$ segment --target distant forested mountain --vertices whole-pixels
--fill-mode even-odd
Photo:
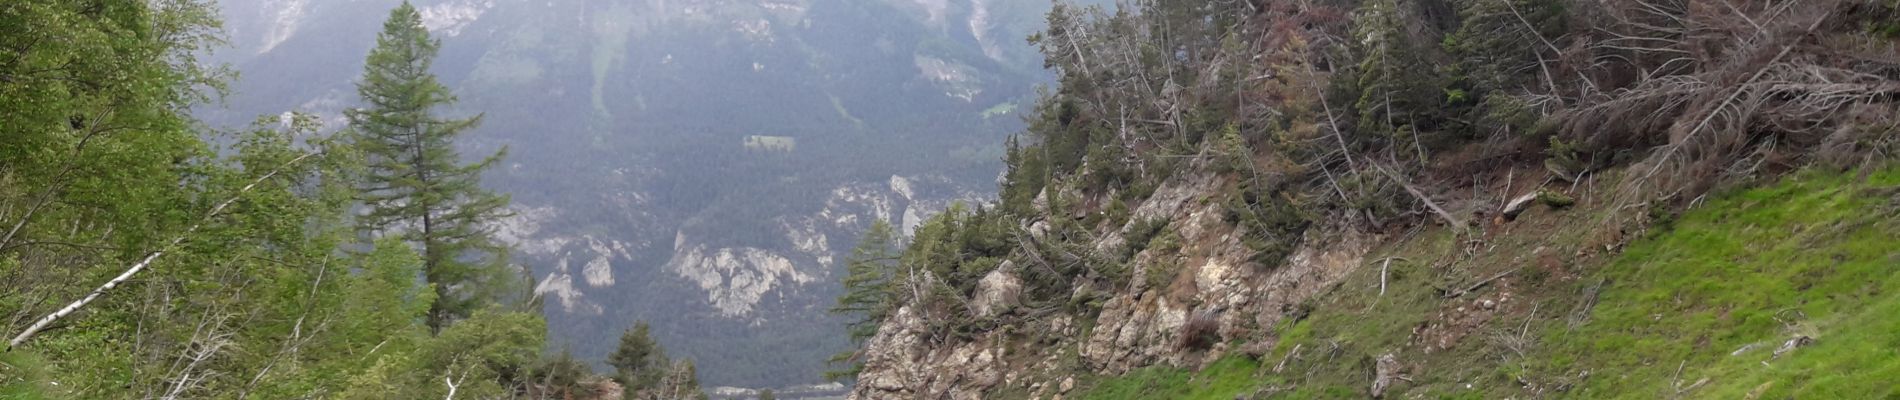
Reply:
[[[905,230],[956,201],[981,202],[991,196],[1007,136],[1023,127],[1018,111],[1034,102],[1036,86],[1048,80],[1041,56],[1023,40],[1041,27],[1049,4],[1039,0],[615,0],[416,0],[426,25],[444,44],[433,69],[460,98],[460,108],[484,114],[482,124],[462,142],[464,154],[488,154],[506,147],[506,161],[487,175],[488,184],[513,197],[516,215],[502,233],[520,247],[515,261],[532,267],[549,319],[551,342],[586,358],[606,354],[622,330],[639,320],[651,321],[654,336],[678,356],[695,358],[707,385],[762,386],[815,382],[828,355],[845,347],[840,321],[823,313],[837,293],[838,262],[860,231],[879,219]],[[341,110],[356,106],[353,85],[382,17],[396,0],[263,0],[221,2],[231,46],[212,55],[240,72],[229,97],[196,113],[215,126],[233,126],[263,115],[295,110],[317,113],[331,129],[342,127]]]

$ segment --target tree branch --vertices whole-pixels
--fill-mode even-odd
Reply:
[[[1383,166],[1375,164],[1373,167],[1383,173],[1400,185],[1408,192],[1425,204],[1434,212],[1443,219],[1456,230],[1460,232],[1464,232],[1467,226],[1465,222],[1457,218],[1441,207],[1422,192],[1413,186],[1400,176]]]

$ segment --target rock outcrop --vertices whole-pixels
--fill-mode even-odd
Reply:
[[[1145,251],[1133,257],[1134,276],[1146,276],[1149,268],[1177,268],[1153,286],[1147,279],[1132,279],[1126,288],[1075,287],[1078,298],[1105,297],[1085,336],[1078,328],[1077,317],[1059,312],[1016,321],[966,338],[933,338],[928,331],[932,322],[909,307],[901,308],[866,345],[866,367],[851,399],[923,398],[928,399],[975,399],[1004,388],[1030,392],[1034,398],[1056,398],[1075,385],[1063,355],[1079,355],[1079,366],[1097,374],[1119,374],[1142,366],[1160,364],[1193,367],[1233,350],[1221,343],[1240,337],[1257,338],[1287,316],[1300,302],[1317,295],[1360,265],[1373,238],[1351,230],[1313,231],[1282,265],[1250,265],[1246,261],[1250,253],[1239,237],[1247,235],[1221,220],[1220,202],[1203,201],[1222,189],[1213,175],[1190,175],[1171,180],[1136,210],[1131,221],[1162,217],[1173,221],[1167,228],[1180,235],[1185,248],[1175,252]],[[1009,264],[983,277],[970,303],[975,318],[996,318],[1020,297],[1021,283]],[[1205,315],[1217,322],[1220,340],[1205,352],[1179,348],[1181,330],[1192,315]],[[1120,246],[1120,233],[1101,236],[1092,246],[1104,252]],[[1036,343],[1016,343],[1012,340],[1032,340]]]
[[[1022,283],[1012,270],[1014,264],[1006,261],[1001,267],[985,276],[978,284],[976,297],[972,300],[972,309],[978,316],[985,317],[993,316],[1000,312],[1005,311],[1020,304],[1020,297],[1022,289]]]

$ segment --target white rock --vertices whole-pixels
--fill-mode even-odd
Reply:
[[[1011,271],[1014,264],[1006,260],[998,269],[988,274],[979,281],[975,298],[972,303],[975,312],[980,316],[991,316],[1018,305],[1022,286],[1021,281]]]

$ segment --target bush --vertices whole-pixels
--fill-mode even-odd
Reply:
[[[1130,224],[1124,236],[1123,253],[1120,259],[1128,259],[1150,247],[1152,241],[1170,224],[1170,220],[1166,218],[1150,218]]]
[[[1131,211],[1126,202],[1122,201],[1118,196],[1117,198],[1111,199],[1106,211],[1105,219],[1112,226],[1119,226],[1128,222],[1131,215]]]
[[[1230,194],[1226,200],[1225,216],[1228,221],[1243,229],[1247,235],[1242,238],[1243,243],[1256,253],[1249,260],[1262,265],[1270,265],[1284,259],[1299,243],[1304,232],[1311,222],[1295,203],[1293,193],[1280,187],[1268,188],[1259,188],[1244,180],[1242,187]]]

